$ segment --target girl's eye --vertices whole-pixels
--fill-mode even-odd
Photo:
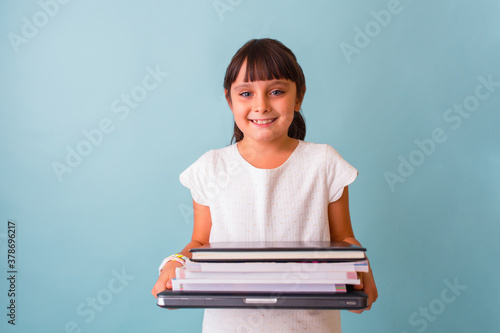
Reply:
[[[280,95],[284,93],[284,91],[279,90],[275,90],[271,92],[271,95]]]
[[[249,97],[251,94],[248,92],[243,92],[239,94],[241,95],[239,96],[245,97]]]

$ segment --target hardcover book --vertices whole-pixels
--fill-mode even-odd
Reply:
[[[327,241],[309,242],[213,242],[198,248],[194,248],[189,251],[192,253],[192,261],[214,262],[221,261],[225,262],[258,261],[325,261],[360,260],[365,259],[365,253],[366,249],[361,247],[344,242],[331,242]]]

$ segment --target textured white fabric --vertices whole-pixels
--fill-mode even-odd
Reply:
[[[324,241],[330,239],[327,209],[329,203],[337,200],[341,197],[344,187],[353,182],[357,175],[356,169],[346,162],[335,149],[328,145],[299,141],[299,145],[284,164],[274,169],[260,169],[251,165],[240,155],[236,144],[220,149],[208,151],[180,175],[181,183],[190,189],[194,200],[200,204],[210,207],[212,222],[210,241]],[[203,324],[203,333],[240,332],[305,332],[326,333],[341,332],[339,311],[331,310],[322,310],[206,309]]]

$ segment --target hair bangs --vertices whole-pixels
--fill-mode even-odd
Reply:
[[[235,81],[241,69],[244,62],[246,61],[246,65],[244,79],[245,82],[250,82],[262,80],[283,79],[294,81],[297,86],[297,94],[301,99],[305,90],[305,79],[301,68],[298,64],[295,56],[291,50],[278,41],[270,39],[255,39],[249,41],[239,49],[232,59],[230,65],[228,66],[224,80],[224,87],[227,91],[227,97],[230,97],[229,91],[233,82]]]
[[[257,48],[251,49],[246,58],[246,65],[245,82],[251,81],[250,82],[263,80],[284,79],[293,81],[298,75],[293,73],[293,65],[291,65],[292,60],[288,55],[281,53],[273,52],[273,50],[262,48],[257,44]]]

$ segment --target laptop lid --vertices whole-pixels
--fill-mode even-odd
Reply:
[[[245,292],[209,292],[187,291],[178,291],[166,290],[158,294],[158,298],[157,305],[164,308],[258,308],[281,309],[336,309],[359,310],[367,307],[367,301],[368,297],[364,292],[355,290],[349,287],[346,292],[330,293],[319,293],[315,292],[303,293],[295,293],[291,292],[281,293]]]

